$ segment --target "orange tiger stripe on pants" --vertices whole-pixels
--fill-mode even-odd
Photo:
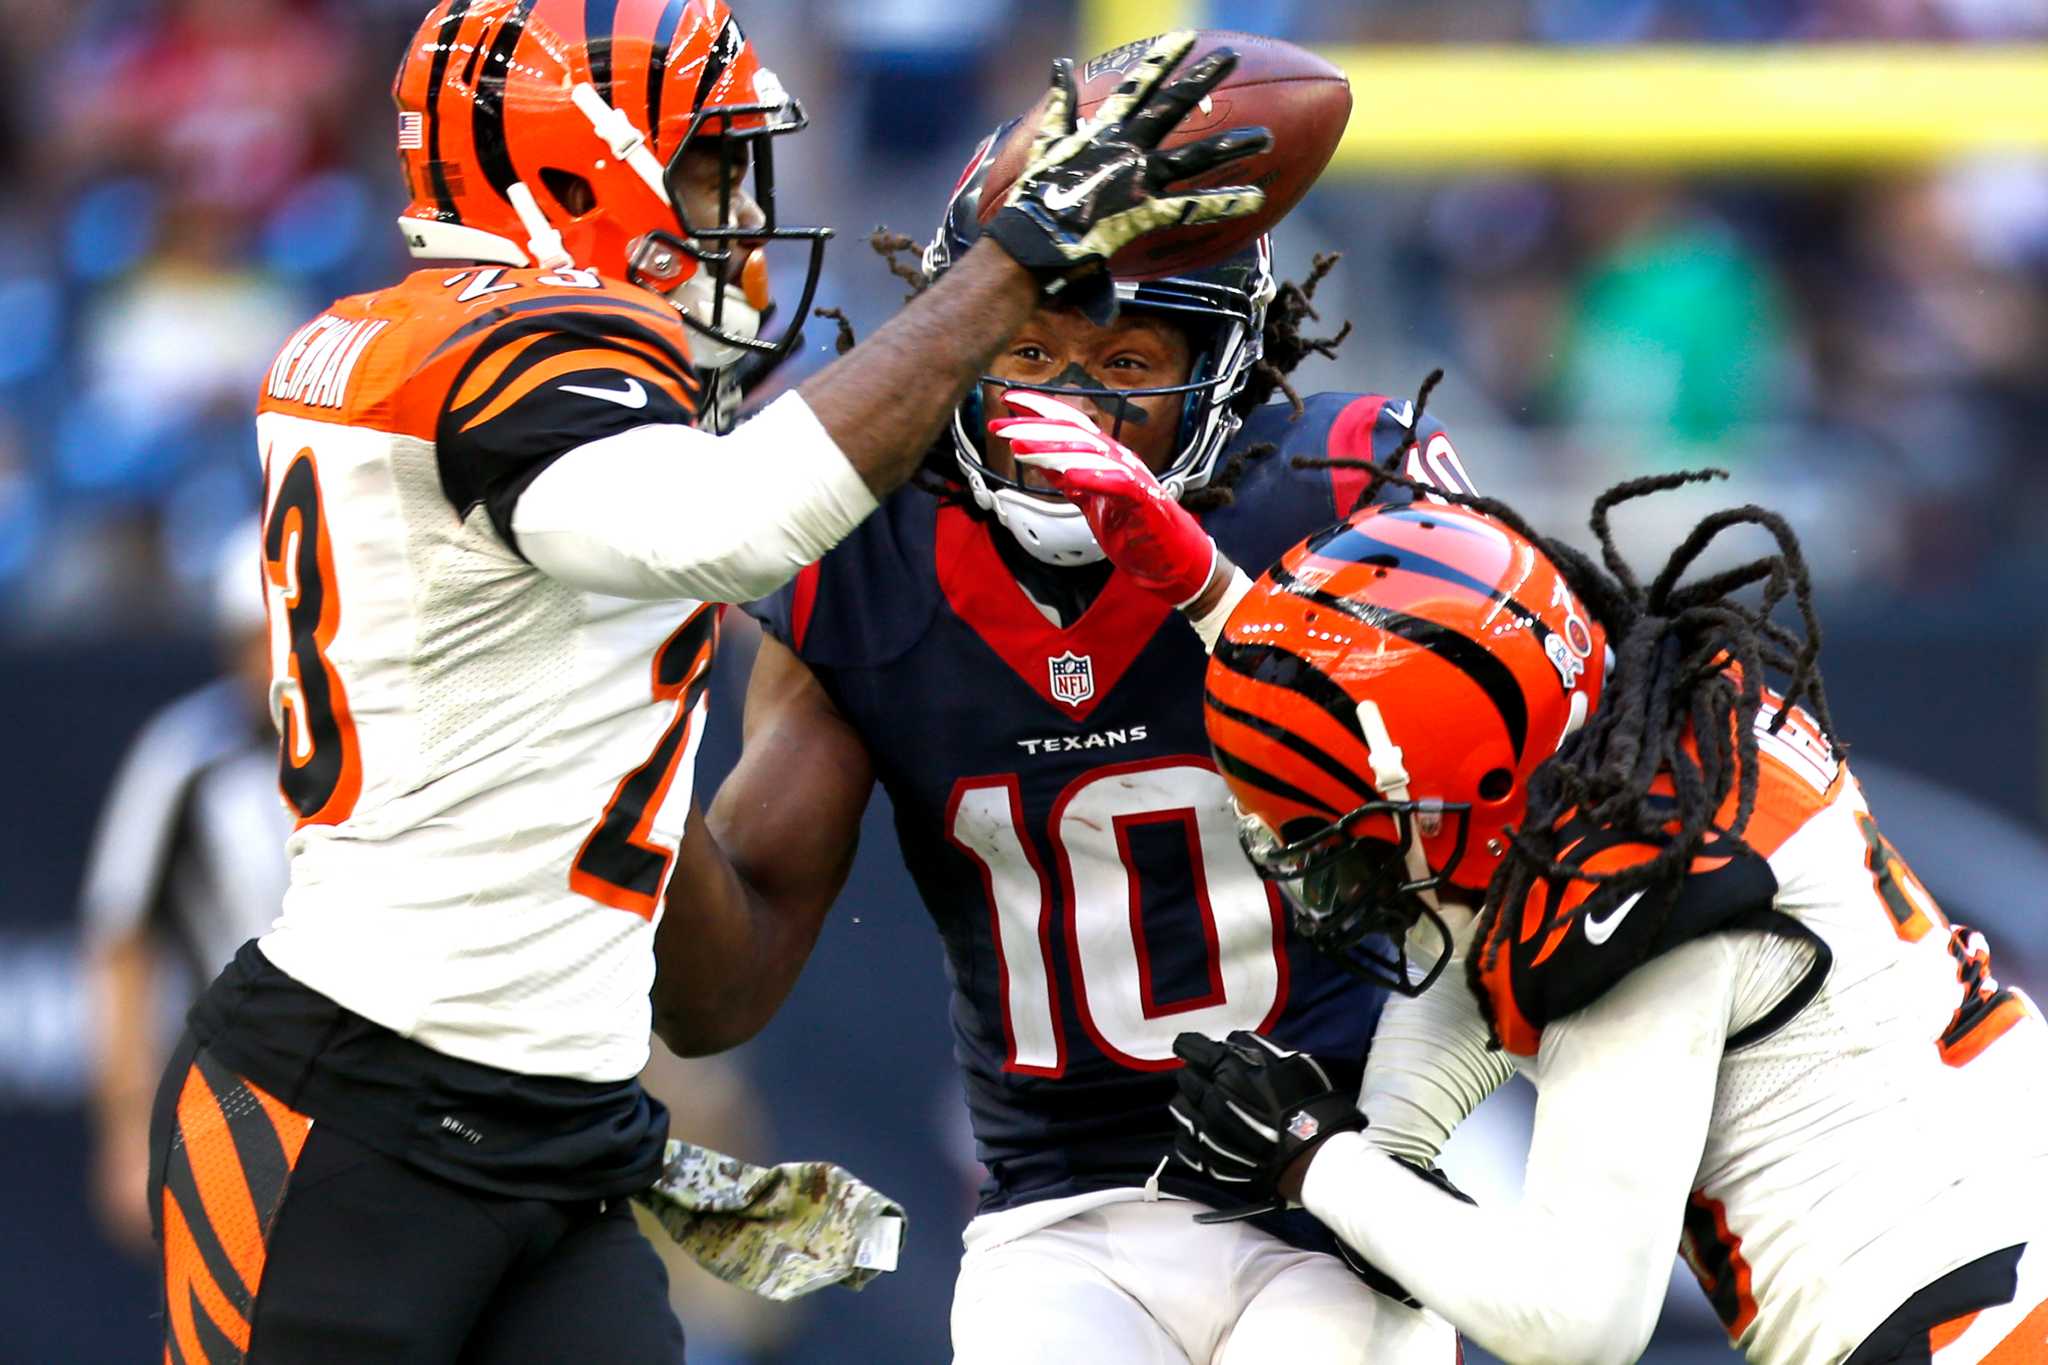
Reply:
[[[269,1236],[313,1121],[231,1072],[202,1049],[186,1072],[179,1094],[161,1194],[165,1301],[164,1360],[172,1365],[228,1365],[245,1360]]]

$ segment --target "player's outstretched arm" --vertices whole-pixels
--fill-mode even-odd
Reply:
[[[1737,963],[1735,938],[1716,934],[1668,952],[1637,969],[1595,1004],[1546,1027],[1537,1062],[1538,1107],[1522,1202],[1509,1208],[1467,1205],[1416,1176],[1358,1134],[1341,1135],[1320,1146],[1281,1186],[1385,1273],[1489,1350],[1532,1365],[1620,1365],[1638,1358],[1654,1329],[1668,1281],[1670,1258],[1707,1134],[1722,1050],[1734,1009]]]
[[[1031,159],[984,237],[947,275],[859,346],[727,437],[715,438],[678,423],[642,427],[569,451],[520,493],[510,526],[522,553],[546,573],[585,590],[635,597],[739,602],[767,595],[831,548],[913,473],[946,421],[997,351],[1048,296],[1113,310],[1115,297],[1104,267],[1113,254],[1149,233],[1190,223],[1250,215],[1263,205],[1263,192],[1248,185],[1174,194],[1173,186],[1262,150],[1269,140],[1261,129],[1236,129],[1162,152],[1160,142],[1236,64],[1229,52],[1212,53],[1179,77],[1168,78],[1196,37],[1185,32],[1164,38],[1092,119],[1077,125],[1071,69],[1061,62]]]
[[[798,390],[877,496],[907,480],[931,441],[994,356],[1045,297],[1075,302],[1106,317],[1115,307],[1105,263],[1118,251],[1149,232],[1190,223],[1256,213],[1265,196],[1252,186],[1173,195],[1171,185],[1265,149],[1271,139],[1262,129],[1235,129],[1168,152],[1158,145],[1233,69],[1237,58],[1227,51],[1212,54],[1176,78],[1168,78],[1197,39],[1191,31],[1166,35],[1088,123],[1075,123],[1076,98],[1071,62],[1056,62],[1051,94],[1027,165],[981,242],[935,285],[871,338]]]
[[[861,816],[875,781],[871,758],[855,730],[840,717],[809,668],[786,645],[764,637],[748,690],[742,756],[713,801],[708,818],[694,811],[669,886],[667,910],[656,935],[657,976],[653,996],[655,1030],[673,1052],[701,1056],[741,1044],[761,1029],[788,995],[853,864]]]

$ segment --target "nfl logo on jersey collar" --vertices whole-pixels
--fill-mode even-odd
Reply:
[[[1077,706],[1093,697],[1095,690],[1091,655],[1076,655],[1071,649],[1061,655],[1047,659],[1050,691],[1053,698],[1070,706]]]

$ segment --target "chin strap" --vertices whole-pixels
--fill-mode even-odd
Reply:
[[[561,234],[552,226],[531,190],[524,182],[515,182],[505,191],[505,197],[512,205],[529,237],[526,247],[528,255],[544,270],[561,270],[574,266],[573,258],[567,253]]]
[[[588,83],[577,83],[570,91],[572,101],[591,123],[594,131],[607,145],[614,156],[631,168],[663,204],[672,204],[662,167],[647,146],[647,137],[624,112],[611,105]]]
[[[1365,740],[1375,789],[1389,802],[1408,802],[1409,776],[1405,770],[1403,750],[1394,743],[1376,702],[1365,700],[1357,704],[1356,711]],[[1408,841],[1404,849],[1405,864],[1411,879],[1417,882],[1429,881],[1435,875],[1424,854],[1419,823],[1411,815]],[[1415,892],[1433,912],[1442,913],[1433,888]]]

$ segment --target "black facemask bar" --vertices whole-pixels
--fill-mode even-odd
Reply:
[[[1246,854],[1261,877],[1279,884],[1298,934],[1349,974],[1406,996],[1418,996],[1441,976],[1454,951],[1450,930],[1427,894],[1446,886],[1467,849],[1470,803],[1372,801],[1300,838],[1282,844],[1257,819],[1242,819],[1239,830]],[[1447,817],[1456,821],[1453,849],[1442,867],[1419,879],[1408,870],[1406,852],[1419,830],[1433,838]],[[1426,923],[1439,943],[1418,980],[1408,949],[1409,932]],[[1363,820],[1386,815],[1395,825],[1395,841],[1361,838],[1346,832]]]
[[[681,236],[658,230],[647,234],[638,245],[628,274],[632,282],[665,293],[674,287],[675,267],[684,257],[695,261],[714,279],[712,315],[708,324],[683,311],[686,325],[718,344],[747,352],[745,381],[758,383],[798,346],[821,279],[825,246],[834,233],[830,227],[785,227],[778,225],[772,139],[807,129],[809,117],[793,96],[784,101],[712,105],[699,108],[663,175]],[[788,328],[775,340],[741,336],[723,329],[726,292],[740,286],[730,273],[743,247],[774,241],[808,241],[810,248],[805,280]],[[716,143],[719,159],[719,220],[714,226],[692,223],[679,184],[684,159],[701,137]],[[756,202],[764,218],[757,227],[732,223],[733,193],[751,168]],[[759,128],[733,129],[734,119],[756,115],[764,121]],[[724,131],[705,135],[703,125],[711,118],[723,119]],[[750,167],[738,166],[740,151],[749,153]],[[779,310],[772,304],[761,313],[763,321]],[[662,253],[671,254],[666,270],[659,265]]]
[[[1145,285],[1143,299],[1125,301],[1125,310],[1146,315],[1159,315],[1216,332],[1203,346],[1195,348],[1197,356],[1221,346],[1223,330],[1235,325],[1249,334],[1254,303],[1248,293],[1225,286],[1177,282]],[[978,382],[1002,390],[1017,390],[1091,402],[1101,412],[1114,415],[1106,431],[1112,440],[1122,440],[1125,406],[1133,400],[1172,397],[1200,402],[1204,413],[1236,395],[1225,388],[1241,378],[1237,373],[1220,373],[1178,385],[1129,388],[1027,382],[983,374]],[[992,471],[983,460],[981,474],[990,487],[1043,493]],[[1191,452],[1185,438],[1163,476],[1171,476]],[[978,422],[969,427],[975,449],[985,451]],[[1177,418],[1183,431],[1198,424],[1183,417]],[[1248,346],[1257,338],[1246,335],[1240,344]]]

